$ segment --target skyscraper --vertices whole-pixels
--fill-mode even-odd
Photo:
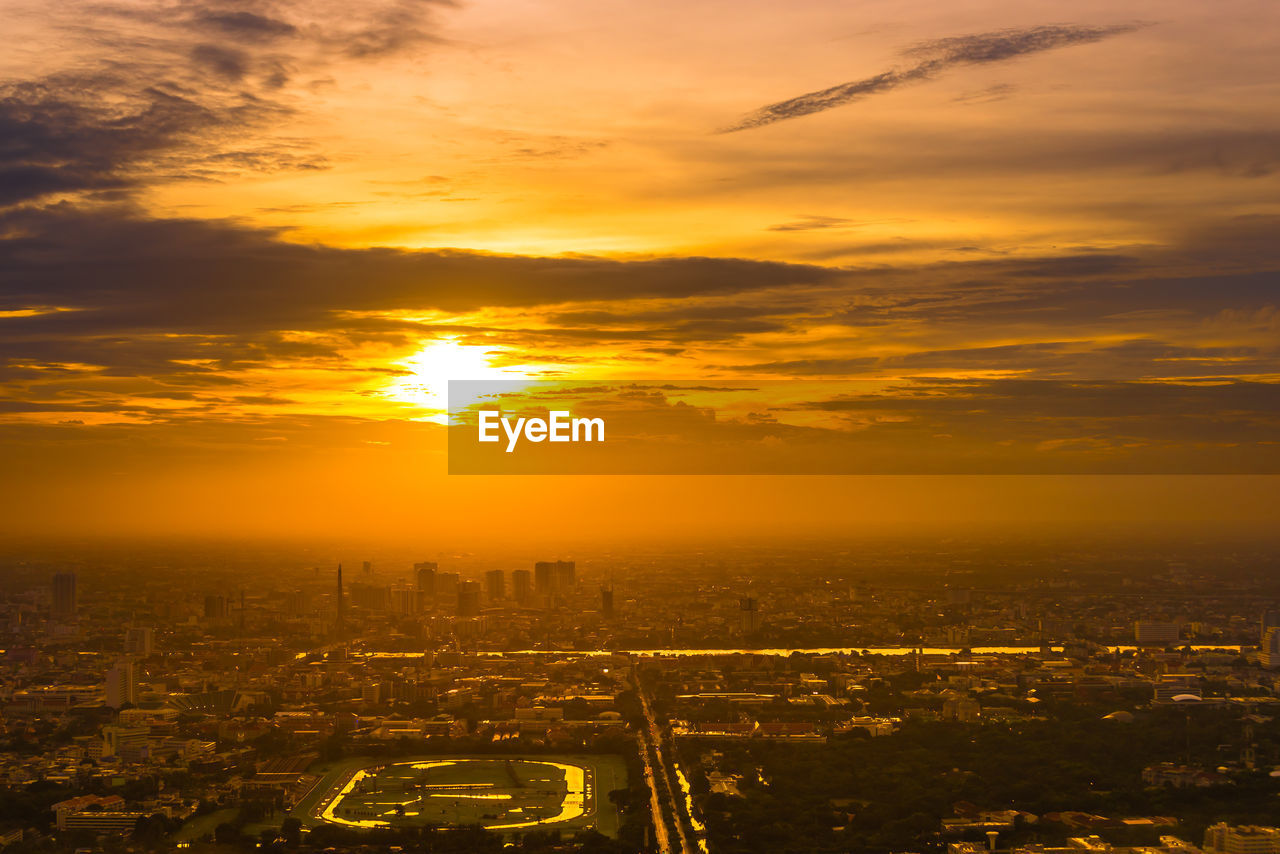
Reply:
[[[567,591],[574,587],[576,583],[576,562],[572,561],[555,561],[555,567],[557,587],[561,591]]]
[[[1259,659],[1262,666],[1268,668],[1275,668],[1280,667],[1280,627],[1270,627],[1262,640]]]
[[[758,605],[757,600],[751,597],[744,597],[739,600],[740,620],[740,630],[745,636],[759,630],[760,625]]]
[[[556,579],[554,566],[553,562],[536,562],[534,568],[534,592],[540,596],[548,596],[553,593]]]
[[[485,575],[485,585],[486,597],[489,602],[501,602],[505,597],[505,575],[503,570],[499,569],[489,571]]]
[[[436,562],[425,561],[414,564],[413,568],[415,573],[416,587],[418,591],[424,593],[429,598],[434,597],[436,584],[435,583],[438,566]]]
[[[481,585],[474,581],[464,581],[459,584],[457,595],[457,615],[464,618],[479,616],[480,608]]]
[[[605,585],[600,588],[601,596],[601,613],[604,618],[609,619],[614,616],[614,591],[612,585]]]
[[[435,579],[436,586],[435,601],[443,608],[455,602],[459,590],[460,576],[455,572],[437,572]]]
[[[138,665],[131,659],[124,658],[117,660],[115,665],[108,673],[106,679],[106,705],[117,710],[127,704],[136,706],[139,696],[138,675]]]
[[[54,574],[52,582],[52,614],[54,618],[63,619],[70,619],[75,617],[77,613],[77,578],[75,573],[66,572]]]
[[[576,584],[576,563],[572,561],[558,561],[536,561],[534,569],[534,584],[535,592],[539,595],[550,595],[571,589]]]
[[[528,570],[520,569],[512,571],[512,579],[513,595],[517,603],[521,605],[527,604],[531,593],[531,574]]]
[[[337,570],[337,592],[336,615],[335,632],[340,635],[345,631],[344,596],[343,584],[342,565],[339,564]]]

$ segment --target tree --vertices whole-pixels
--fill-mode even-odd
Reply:
[[[284,838],[286,846],[290,848],[298,848],[301,843],[301,835],[302,823],[297,817],[291,816],[286,816],[282,822],[281,827],[281,836]]]

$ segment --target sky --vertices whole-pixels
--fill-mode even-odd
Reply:
[[[1280,505],[1278,437],[1280,154],[1280,8],[1269,2],[665,2],[257,2],[7,2],[0,12],[0,418],[0,533],[191,534],[484,539],[497,527],[511,537],[827,532],[890,526],[1138,525],[1261,528]],[[448,379],[749,380],[793,385],[786,404],[717,416],[754,443],[803,429],[838,443],[871,435],[903,459],[926,460],[906,477],[452,477],[445,475],[441,387]],[[1011,477],[999,466],[953,464],[1014,450],[1057,475]],[[668,394],[650,408],[673,411],[681,402]],[[1121,470],[1165,477],[1093,477]]]

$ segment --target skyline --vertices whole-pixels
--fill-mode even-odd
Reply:
[[[0,58],[0,441],[12,484],[3,502],[8,533],[102,531],[202,534],[339,532],[353,537],[488,530],[492,486],[444,476],[440,389],[447,379],[630,379],[844,381],[931,385],[936,404],[894,399],[871,422],[918,424],[932,443],[951,433],[939,409],[986,411],[971,437],[995,446],[1036,425],[1041,441],[1121,448],[1143,442],[1192,471],[1198,456],[1238,455],[1233,471],[1265,471],[1277,421],[1276,183],[1280,94],[1270,38],[1280,14],[1270,3],[968,4],[773,4],[373,3],[354,16],[319,3],[7,3],[0,16],[14,37]],[[535,488],[551,507],[533,511],[505,498],[506,516],[530,515],[511,537],[570,530],[552,508],[592,496],[587,514],[602,537],[644,525],[668,533],[696,526],[679,509],[702,514],[710,536],[765,528],[839,532],[851,523],[938,528],[1127,520],[1141,526],[1263,529],[1280,495],[1272,478],[1234,480],[967,479],[498,482],[498,490]],[[1154,416],[1107,417],[1120,399]],[[1169,415],[1197,425],[1167,432]]]

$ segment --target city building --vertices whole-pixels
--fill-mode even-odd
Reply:
[[[77,614],[77,577],[75,573],[66,572],[54,574],[52,584],[52,614],[55,619],[73,619]]]
[[[464,618],[480,616],[481,585],[474,581],[464,581],[458,586],[457,601],[457,617]]]
[[[486,597],[489,602],[499,602],[505,599],[505,575],[503,570],[499,569],[489,571],[485,575],[485,587]]]
[[[107,673],[105,690],[106,696],[106,705],[112,708],[119,709],[126,705],[136,705],[139,697],[139,682],[138,665],[133,659],[123,658],[118,660],[113,668]]]
[[[1205,851],[1217,854],[1280,854],[1280,828],[1247,825],[1229,826],[1224,821],[1207,827],[1203,846]]]
[[[154,645],[155,629],[147,627],[131,627],[126,629],[124,644],[124,650],[126,654],[144,657],[151,655],[154,651]]]
[[[1280,627],[1273,627],[1268,629],[1267,634],[1264,636],[1259,655],[1260,664],[1267,668],[1280,668]]]
[[[1180,629],[1179,624],[1172,622],[1148,621],[1135,621],[1134,626],[1134,638],[1136,643],[1140,645],[1166,645],[1178,643],[1180,637]]]
[[[527,604],[531,593],[531,574],[529,570],[520,569],[512,571],[512,581],[513,595],[517,603],[521,605]]]
[[[415,582],[417,590],[429,599],[434,599],[436,588],[436,575],[439,565],[435,562],[426,561],[413,564]]]

